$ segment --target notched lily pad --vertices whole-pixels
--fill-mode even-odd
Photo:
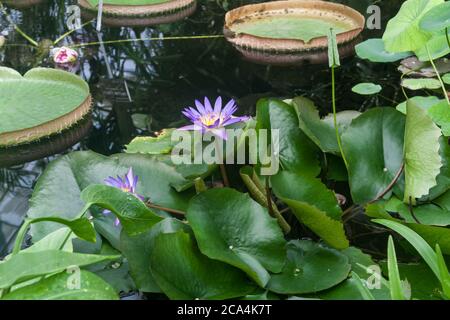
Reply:
[[[13,69],[0,66],[0,112],[1,116],[0,125],[0,147],[14,145],[31,142],[41,138],[55,134],[75,124],[91,111],[91,98],[88,85],[85,81],[73,74],[59,70],[44,68],[38,68],[30,70],[23,76]]]

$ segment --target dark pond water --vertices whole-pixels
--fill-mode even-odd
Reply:
[[[103,50],[98,46],[87,46],[80,50],[81,62],[79,73],[89,84],[95,101],[91,129],[88,122],[57,141],[37,146],[26,146],[9,154],[9,159],[19,160],[31,152],[56,154],[36,161],[0,169],[0,257],[6,253],[26,212],[33,185],[48,163],[57,156],[75,150],[92,150],[104,154],[118,153],[136,135],[153,133],[165,127],[177,127],[185,122],[179,110],[191,103],[196,98],[205,96],[235,98],[240,106],[241,113],[254,114],[255,104],[259,98],[268,96],[291,97],[295,95],[305,95],[313,99],[325,114],[331,111],[330,94],[331,90],[329,72],[326,65],[286,68],[257,65],[243,60],[238,54],[223,38],[198,40],[152,41],[106,45]],[[377,105],[391,105],[402,100],[396,88],[399,76],[394,65],[375,65],[356,58],[347,58],[337,73],[338,105],[340,109],[364,110]],[[155,37],[207,35],[221,34],[226,10],[245,4],[262,1],[224,0],[198,0],[199,5],[195,15],[176,23],[154,27],[124,28],[102,28],[103,40],[112,40]],[[65,11],[67,6],[77,1],[44,0],[42,4],[19,10],[8,9],[13,21],[36,41],[54,40],[67,31]],[[18,33],[10,30],[8,38],[9,45],[0,50],[0,65],[14,68],[23,73],[36,66],[53,66],[47,52],[32,49]],[[346,4],[365,14],[367,7],[372,4],[380,5],[382,12],[382,29],[398,9],[402,1],[343,0],[338,2]],[[366,81],[379,83],[385,88],[382,96],[366,99],[351,93],[350,89],[355,84]],[[66,45],[99,41],[94,26],[90,24],[64,40]],[[365,30],[363,38],[380,36],[381,30]],[[6,18],[0,12],[0,31],[10,28]],[[82,140],[66,150],[60,145],[84,136]]]

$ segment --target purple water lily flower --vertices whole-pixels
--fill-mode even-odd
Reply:
[[[123,178],[119,176],[116,178],[110,176],[103,181],[108,185],[120,189],[124,192],[130,193],[131,194],[142,201],[146,200],[144,197],[136,193],[136,188],[138,183],[139,177],[133,173],[133,169],[131,167],[127,174]],[[121,223],[117,217],[114,224],[117,226]],[[110,214],[112,211],[106,210],[102,213],[106,214]]]
[[[199,100],[195,100],[196,109],[191,107],[185,108],[182,112],[193,124],[179,128],[178,130],[191,130],[202,131],[202,133],[211,132],[215,135],[227,141],[227,136],[225,128],[226,126],[237,123],[246,121],[251,118],[247,116],[240,117],[232,116],[238,109],[234,99],[230,100],[223,108],[222,102],[222,98],[219,96],[216,100],[213,107],[209,99],[205,96],[203,105]]]

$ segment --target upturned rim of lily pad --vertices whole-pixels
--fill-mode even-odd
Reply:
[[[337,34],[337,43],[342,44],[350,42],[358,37],[363,30],[365,25],[365,17],[357,11],[350,7],[340,4],[317,0],[291,0],[289,1],[276,1],[247,5],[228,11],[225,17],[224,35],[228,41],[238,48],[244,48],[248,51],[249,50],[264,52],[293,53],[301,53],[306,51],[319,50],[325,50],[328,46],[328,40],[326,35],[314,38],[307,42],[300,39],[291,39],[263,37],[245,33],[238,33],[233,31],[233,27],[237,24],[250,19],[259,19],[265,16],[281,15],[285,17],[288,13],[299,16],[311,17],[319,19],[324,16],[332,17],[341,21],[345,21],[354,27],[349,30]]]
[[[171,0],[169,1],[155,4],[141,5],[122,5],[103,3],[103,21],[105,25],[114,26],[143,26],[169,23],[178,21],[194,13],[197,6],[196,0]],[[97,13],[97,8],[93,6],[86,0],[78,0],[78,4],[88,13]]]
[[[19,9],[28,7],[42,3],[45,0],[3,0],[2,2],[10,7],[17,8]]]
[[[69,112],[61,116],[35,126],[26,128],[19,130],[0,133],[0,148],[3,148],[16,146],[37,141],[42,138],[51,136],[61,132],[66,129],[70,128],[89,115],[92,109],[92,97],[89,91],[89,87],[85,81],[76,75],[65,71],[48,68],[36,68],[30,70],[22,76],[16,71],[12,69],[11,70],[15,77],[20,77],[27,78],[28,75],[38,70],[50,70],[56,74],[64,74],[64,77],[70,78],[80,86],[87,90],[86,98],[84,100],[80,105],[76,106]],[[47,80],[50,87],[53,80]]]

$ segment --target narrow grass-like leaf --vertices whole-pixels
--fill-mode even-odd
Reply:
[[[405,297],[403,293],[402,283],[400,277],[397,262],[396,254],[392,236],[389,236],[388,245],[388,269],[391,298],[394,300],[405,300]]]

